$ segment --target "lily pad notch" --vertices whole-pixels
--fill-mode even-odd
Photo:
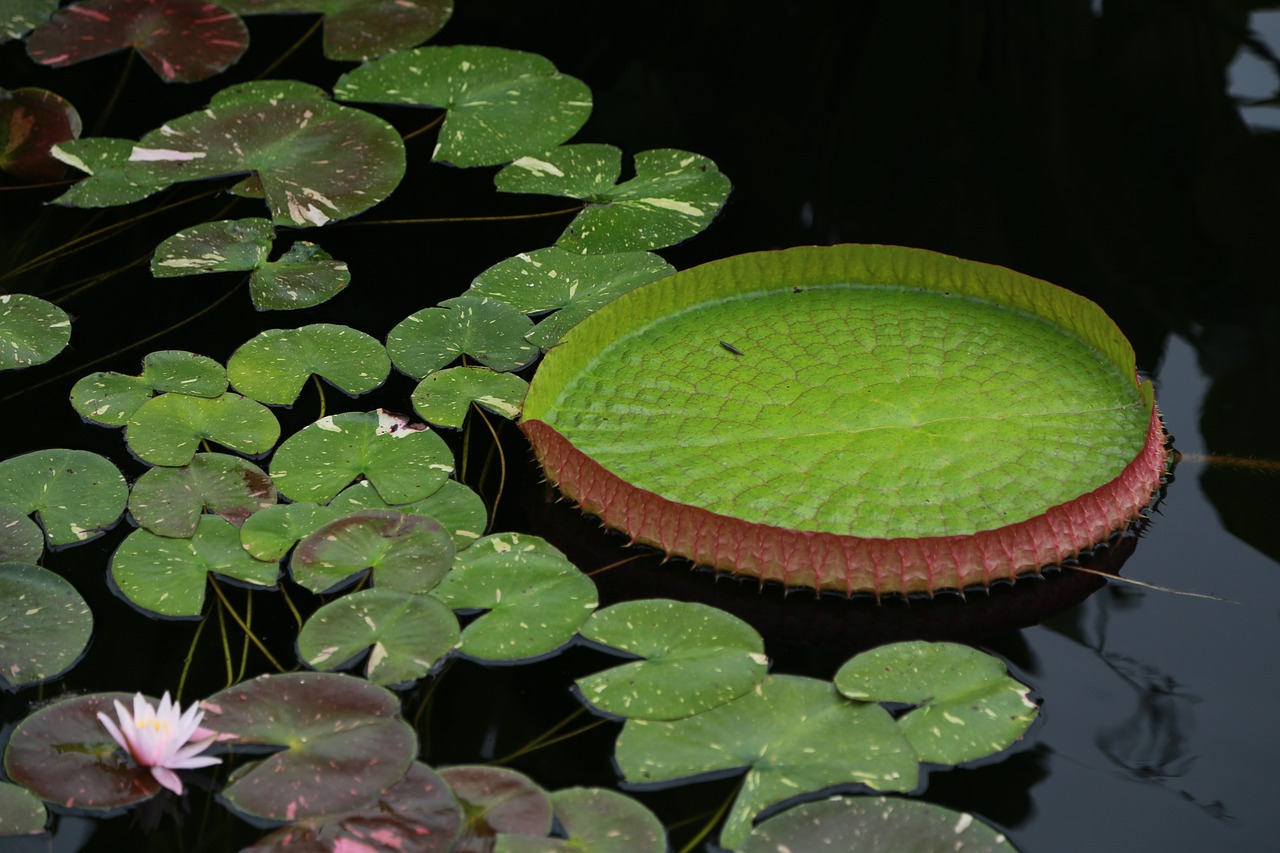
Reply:
[[[1138,376],[1131,344],[1097,304],[1059,287],[1004,268],[903,247],[844,245],[745,254],[696,267],[630,291],[587,318],[549,352],[530,385],[521,426],[548,478],[585,511],[639,542],[718,570],[798,587],[883,595],[984,587],[1053,566],[1103,543],[1141,516],[1166,477],[1170,451],[1150,382]]]

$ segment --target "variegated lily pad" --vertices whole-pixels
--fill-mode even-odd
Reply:
[[[387,338],[387,349],[396,368],[419,379],[445,367],[460,356],[468,356],[497,371],[514,371],[526,366],[540,354],[539,348],[524,339],[533,328],[529,318],[506,303],[491,299],[464,296],[440,302],[440,307],[427,308],[412,314],[392,329]]]
[[[333,60],[362,62],[371,58],[414,47],[426,41],[438,32],[451,16],[453,9],[453,0],[224,0],[224,5],[244,15],[287,12],[319,12],[324,14],[323,44],[324,56]]]
[[[7,782],[0,782],[0,837],[11,837],[27,835],[36,835],[44,832],[48,821],[48,812],[40,798],[23,787]]]
[[[426,516],[439,522],[450,533],[456,550],[460,551],[468,547],[482,536],[487,524],[488,510],[480,496],[467,486],[450,478],[436,491],[422,499],[404,504],[389,505],[367,481],[361,481],[344,490],[330,503],[330,507],[347,513],[363,509],[394,509],[401,512]]]
[[[11,506],[0,504],[0,562],[14,562],[37,563],[43,554],[44,544],[44,535],[39,526],[23,512]]]
[[[21,38],[41,23],[48,19],[58,7],[58,0],[7,0],[3,7],[0,7],[0,43],[10,39]]]
[[[244,548],[255,558],[261,560],[281,560],[297,542],[332,521],[349,514],[350,510],[307,502],[296,502],[268,507],[250,516],[241,527],[241,541]]]
[[[35,565],[19,562],[0,562],[0,682],[15,690],[56,677],[74,666],[86,649],[93,629],[93,617],[88,605],[71,584],[59,575]]]
[[[147,400],[130,416],[126,430],[126,440],[131,450],[144,461],[152,465],[181,466],[189,464],[203,440],[213,441],[237,452],[252,456],[265,453],[275,445],[280,433],[280,426],[274,414],[264,406],[237,394],[226,393],[210,398],[176,394],[164,394]]]
[[[71,338],[71,322],[66,313],[58,306],[37,297],[25,294],[0,294],[0,370],[20,369],[47,362],[63,350]]]
[[[65,449],[51,449],[26,454],[0,461],[0,505],[7,505],[25,514],[37,513],[49,545],[55,547],[81,543],[97,537],[118,521],[124,510],[128,492],[127,484],[117,468],[105,458],[86,451]]]
[[[345,586],[368,568],[377,586],[415,593],[426,592],[434,587],[451,567],[455,551],[449,533],[434,519],[390,510],[364,510],[341,517],[310,534],[297,545],[290,563],[291,574],[297,583],[317,593],[326,593]]]
[[[461,428],[472,403],[511,420],[518,416],[529,384],[525,380],[510,373],[501,373],[485,367],[457,367],[431,373],[415,388],[412,398],[415,411],[425,420],[437,426]]]
[[[541,837],[548,834],[552,826],[553,809],[547,793],[531,779],[523,774],[507,768],[470,765],[460,765],[441,769],[440,775],[450,786],[455,796],[462,805],[466,821],[463,832],[454,849],[458,853],[482,853],[493,849],[494,838],[506,835]]]
[[[524,835],[502,834],[497,837],[494,848],[495,853],[610,853],[614,851],[630,853],[662,853],[668,849],[666,833],[658,818],[637,800],[615,791],[599,788],[569,788],[550,794],[556,820],[567,837],[533,838]]]
[[[135,377],[116,372],[99,372],[87,375],[76,383],[70,395],[72,406],[83,418],[105,426],[124,426],[141,405],[157,393],[172,393],[211,398],[221,396],[227,389],[226,369],[212,359],[185,351],[170,350],[151,353],[144,358],[142,373]]]
[[[145,472],[135,483],[129,499],[129,510],[140,526],[160,536],[187,538],[195,535],[200,515],[207,510],[238,527],[255,512],[277,503],[277,492],[269,477],[254,464],[239,457],[218,453],[200,453],[186,466],[176,468],[158,467]]]
[[[273,329],[262,332],[238,348],[228,361],[229,376],[236,389],[247,396],[265,403],[287,405],[295,402],[307,378],[313,374],[322,376],[348,395],[355,396],[369,392],[383,383],[390,371],[390,360],[382,344],[370,336],[349,327],[331,324],[315,324],[293,329]]]

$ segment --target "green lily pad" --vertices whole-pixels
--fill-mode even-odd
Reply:
[[[412,314],[392,329],[387,338],[387,349],[396,368],[418,379],[443,368],[460,356],[467,355],[484,365],[498,371],[513,371],[524,367],[539,355],[539,348],[527,342],[524,337],[533,327],[529,318],[506,303],[490,299],[465,296],[440,302],[441,307],[427,308]]]
[[[340,668],[358,655],[369,653],[363,671],[368,681],[383,685],[404,684],[421,678],[458,644],[460,633],[457,617],[435,598],[392,588],[378,588],[358,591],[325,604],[308,619],[297,637],[298,656],[311,668],[325,670]]]
[[[238,220],[222,220],[207,222],[185,229],[162,241],[153,254],[150,266],[152,275],[158,278],[174,277],[206,273],[254,270],[267,263],[276,231],[270,220],[263,218],[247,218]]]
[[[7,91],[0,88],[0,169],[19,179],[34,182],[57,181],[65,174],[65,164],[54,159],[49,153],[52,146],[79,137],[82,127],[78,112],[70,102],[53,92],[36,87],[26,87]]]
[[[160,77],[168,82],[196,82],[219,74],[238,61],[248,46],[248,30],[238,16],[206,0],[82,0],[56,12],[51,19],[37,27],[27,39],[27,52],[36,62],[55,67],[64,67],[128,48],[134,48]]]
[[[978,853],[1015,850],[1003,834],[969,815],[925,802],[899,798],[836,797],[821,801],[804,803],[766,820],[754,829],[739,848],[740,853],[774,853],[785,850],[856,850],[862,853],[897,853],[901,851],[962,851]]]
[[[528,384],[525,380],[510,373],[501,373],[485,367],[459,367],[437,371],[426,376],[413,391],[412,399],[415,411],[425,420],[434,425],[458,429],[464,425],[465,418],[473,403],[508,419],[513,419],[519,415]]]
[[[547,793],[527,776],[511,769],[489,766],[459,765],[440,769],[439,774],[450,786],[457,800],[461,803],[466,820],[462,834],[454,849],[458,853],[482,853],[493,850],[494,839],[506,835],[542,837],[547,835],[552,828],[553,809]]]
[[[114,372],[99,372],[87,375],[76,383],[70,395],[73,408],[85,419],[107,426],[124,426],[141,405],[157,393],[171,393],[210,398],[218,397],[226,391],[228,383],[226,371],[219,363],[209,358],[184,351],[169,350],[150,353],[144,358],[142,373],[136,377]]]
[[[253,819],[292,821],[351,811],[376,802],[383,792],[407,775],[417,751],[417,740],[412,728],[399,718],[399,700],[385,689],[348,675],[313,672],[262,676],[220,691],[200,704],[206,714],[203,725],[218,734],[217,743],[232,746],[270,746],[283,748],[264,759],[243,764],[234,770],[219,797],[241,814]]]
[[[238,457],[217,453],[198,453],[189,464],[180,468],[153,468],[144,473],[135,483],[129,501],[129,510],[140,526],[159,536],[188,538],[194,536],[202,513],[207,510],[238,527],[254,513],[277,503],[277,492],[269,477],[253,463]]]
[[[48,820],[48,813],[41,799],[23,787],[6,782],[0,782],[0,837],[10,837],[41,834],[45,831]]]
[[[265,264],[250,276],[250,289],[253,305],[259,310],[291,310],[309,307],[323,303],[344,289],[350,281],[350,272],[346,263],[335,259],[316,244],[305,241],[299,241],[291,245],[287,252],[276,261]]]
[[[525,314],[554,313],[540,321],[525,338],[543,348],[548,348],[561,339],[570,328],[614,298],[638,286],[674,273],[675,269],[659,256],[646,252],[627,252],[599,255],[582,255],[554,246],[506,259],[482,273],[473,281],[468,292],[506,302]]]
[[[323,418],[288,438],[276,451],[270,468],[273,480],[284,495],[295,501],[328,502],[360,475],[366,477],[386,501],[395,504],[418,500],[436,491],[453,471],[453,457],[443,440],[428,429],[408,424],[404,418],[382,410],[364,413],[344,413]]]
[[[570,251],[582,253],[606,253],[645,251],[677,244],[707,228],[726,201],[732,185],[709,158],[676,149],[655,149],[635,155],[636,177],[615,186],[621,174],[621,151],[608,145],[586,144],[566,146],[538,155],[515,160],[495,176],[495,185],[502,191],[570,196],[587,202],[586,208],[571,222],[556,244]]]
[[[493,853],[608,853],[613,850],[629,853],[662,853],[668,849],[665,829],[654,814],[634,799],[612,790],[599,788],[570,788],[554,792],[550,795],[555,817],[567,837],[538,839],[514,835],[498,835]]]
[[[877,790],[908,791],[917,787],[918,765],[915,753],[887,711],[879,705],[850,702],[839,695],[829,681],[784,675],[768,677],[758,688],[737,699],[706,712],[675,721],[627,720],[618,739],[615,752],[616,763],[628,783],[640,784],[667,782],[693,776],[744,768],[748,775],[728,814],[720,836],[720,845],[736,850],[750,832],[752,819],[765,808],[803,793],[856,782]]]
[[[202,441],[206,439],[246,455],[260,455],[272,449],[280,434],[280,426],[274,414],[263,405],[237,394],[225,393],[217,397],[209,398],[170,393],[151,398],[142,404],[130,417],[126,429],[126,440],[131,450],[142,460],[153,465],[179,467],[190,463]]]
[[[457,556],[454,568],[431,593],[455,610],[486,610],[463,630],[460,652],[480,660],[511,661],[534,658],[550,653],[570,641],[599,602],[595,584],[554,547],[538,537],[514,533],[501,533],[483,537]]]
[[[48,19],[58,7],[58,0],[9,0],[0,10],[0,44],[7,40],[21,38],[41,23]]]
[[[371,570],[377,586],[414,593],[425,592],[434,587],[452,566],[455,551],[449,533],[434,519],[390,510],[363,510],[334,520],[309,535],[298,544],[290,563],[291,575],[298,584],[317,593],[327,593],[345,585],[367,569]]]
[[[171,185],[177,178],[150,174],[131,163],[131,156],[136,143],[127,139],[96,137],[73,140],[55,145],[50,150],[50,156],[89,175],[52,201],[61,205],[88,208],[128,204],[148,197]]]
[[[1030,699],[1028,687],[1009,677],[1003,661],[964,645],[916,641],[892,644],[861,653],[844,664],[833,679],[843,695],[863,701],[898,702],[916,706],[897,721],[921,761],[952,765],[997,753],[1019,740],[1038,714],[1038,705]]]
[[[375,57],[414,47],[428,40],[440,30],[452,14],[453,0],[225,0],[223,5],[243,15],[286,12],[320,12],[324,14],[323,44],[324,55],[331,60],[362,62]]]
[[[93,617],[88,605],[71,584],[55,573],[31,564],[19,562],[0,562],[0,682],[15,690],[57,677],[75,665],[85,651],[92,633]]]
[[[307,502],[298,502],[267,507],[246,519],[240,533],[242,546],[256,559],[275,561],[282,559],[297,542],[330,522],[349,514],[350,510]]]
[[[401,512],[425,516],[437,520],[449,532],[456,550],[460,551],[468,547],[482,536],[488,520],[488,511],[483,501],[477,493],[458,481],[449,479],[436,491],[426,497],[414,502],[393,505],[386,503],[366,481],[360,481],[339,494],[328,506],[335,508],[341,507],[344,513],[364,509],[394,509]]]
[[[761,636],[750,625],[723,611],[707,605],[660,599],[623,602],[593,613],[579,631],[585,639],[644,658],[578,679],[575,683],[583,698],[604,713],[627,718],[672,720],[703,712],[743,695],[765,679],[768,661]]]
[[[33,452],[0,461],[0,505],[7,505],[25,514],[37,513],[49,545],[55,547],[82,543],[100,535],[117,522],[124,511],[128,492],[127,484],[114,464],[96,454],[80,450],[52,449]]]
[[[66,347],[71,337],[71,323],[66,313],[55,305],[37,297],[25,294],[0,294],[0,370],[20,369],[44,363],[52,359]]]
[[[0,562],[12,562],[37,563],[43,554],[44,544],[44,535],[39,526],[23,512],[11,506],[0,504]]]
[[[578,79],[559,73],[551,62],[535,54],[493,47],[461,46],[439,47],[432,46],[393,54],[367,63],[341,76],[335,85],[334,95],[337,100],[434,106],[448,111],[433,158],[464,167],[500,164],[525,154],[552,148],[575,134],[590,114],[592,103],[590,89]]]
[[[268,404],[289,405],[296,401],[307,378],[313,374],[321,376],[350,396],[357,396],[373,390],[384,382],[390,371],[390,360],[383,345],[372,337],[349,327],[331,324],[315,324],[293,329],[273,329],[262,332],[238,348],[228,361],[228,373],[235,388],[247,396]]]
[[[124,598],[143,611],[165,618],[194,618],[202,614],[209,572],[258,588],[275,588],[279,574],[279,563],[256,560],[241,547],[239,530],[230,523],[214,515],[201,515],[194,537],[186,539],[159,536],[144,529],[133,531],[118,547],[111,560],[110,577],[115,587]]]
[[[20,722],[11,734],[4,756],[6,775],[13,781],[32,791],[42,799],[66,808],[96,811],[116,810],[149,799],[162,789],[147,768],[135,766],[123,753],[97,717],[100,711],[115,720],[114,700],[129,706],[134,695],[116,692],[76,696],[42,707]]]

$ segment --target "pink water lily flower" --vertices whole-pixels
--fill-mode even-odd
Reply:
[[[216,734],[200,727],[204,714],[195,703],[184,713],[166,691],[156,709],[139,693],[135,695],[132,716],[118,700],[114,703],[120,725],[101,712],[96,715],[113,738],[132,758],[138,766],[148,768],[157,783],[177,794],[183,793],[183,785],[174,770],[197,768],[220,763],[220,758],[199,755],[214,741]]]

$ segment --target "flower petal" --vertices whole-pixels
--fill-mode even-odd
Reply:
[[[129,743],[115,723],[105,713],[99,712],[97,717],[117,744],[128,753],[129,751]]]
[[[150,772],[157,782],[174,793],[180,795],[183,793],[183,786],[179,777],[171,770],[167,768],[158,766],[150,767]]]

